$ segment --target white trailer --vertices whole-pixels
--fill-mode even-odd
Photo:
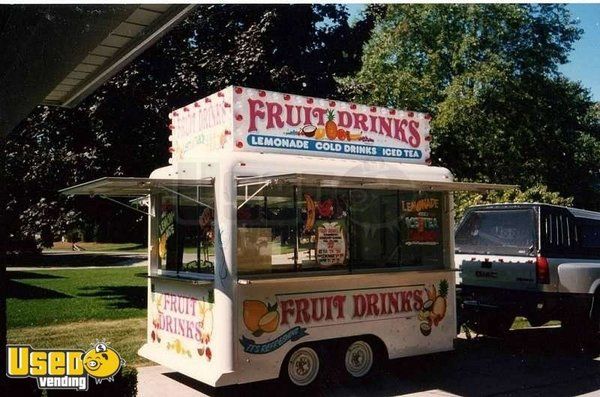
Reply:
[[[148,270],[148,339],[138,352],[141,356],[210,385],[219,386],[277,378],[282,375],[298,386],[308,385],[318,378],[325,366],[338,366],[354,377],[364,376],[380,360],[452,350],[456,327],[452,190],[488,190],[505,186],[455,182],[446,168],[429,166],[429,115],[232,86],[171,113],[172,155],[169,166],[155,170],[148,178],[104,178],[63,190],[65,194],[148,198],[149,231]]]

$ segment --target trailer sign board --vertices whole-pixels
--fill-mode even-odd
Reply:
[[[429,163],[429,115],[421,113],[308,97],[240,87],[230,87],[171,113],[173,134],[172,139],[173,161],[198,157],[203,152],[217,150],[264,152],[402,162],[425,164]]]

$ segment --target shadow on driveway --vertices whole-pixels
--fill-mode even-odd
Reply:
[[[330,371],[319,384],[309,390],[294,390],[279,381],[268,381],[251,384],[214,389],[177,373],[167,373],[166,375],[207,395],[230,396],[234,397],[245,396],[291,395],[330,396],[391,396],[430,391],[434,393],[442,392],[465,396],[489,396],[502,395],[519,396],[532,395],[571,396],[600,390],[600,344],[598,340],[584,344],[574,343],[558,328],[512,330],[505,339],[481,338],[470,340],[460,339],[456,340],[456,351],[389,361],[378,370],[360,381],[341,377]],[[333,365],[324,363],[329,370]]]

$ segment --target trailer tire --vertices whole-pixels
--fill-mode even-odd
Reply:
[[[344,366],[347,374],[355,378],[360,378],[366,376],[373,368],[375,360],[376,351],[369,341],[365,339],[356,339],[347,344],[344,353]]]
[[[321,371],[321,358],[317,348],[314,346],[303,345],[293,350],[288,356],[285,361],[282,369],[288,381],[295,386],[301,387],[305,387],[313,384],[318,377]]]

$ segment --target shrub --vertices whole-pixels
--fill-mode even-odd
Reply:
[[[573,206],[573,197],[563,198],[559,193],[549,191],[545,185],[538,184],[524,191],[519,188],[511,189],[503,191],[493,191],[488,194],[475,193],[469,192],[458,192],[454,194],[455,214],[455,220],[458,222],[462,217],[464,213],[469,207],[482,204],[503,203],[521,203],[528,202],[545,203],[564,206]]]

